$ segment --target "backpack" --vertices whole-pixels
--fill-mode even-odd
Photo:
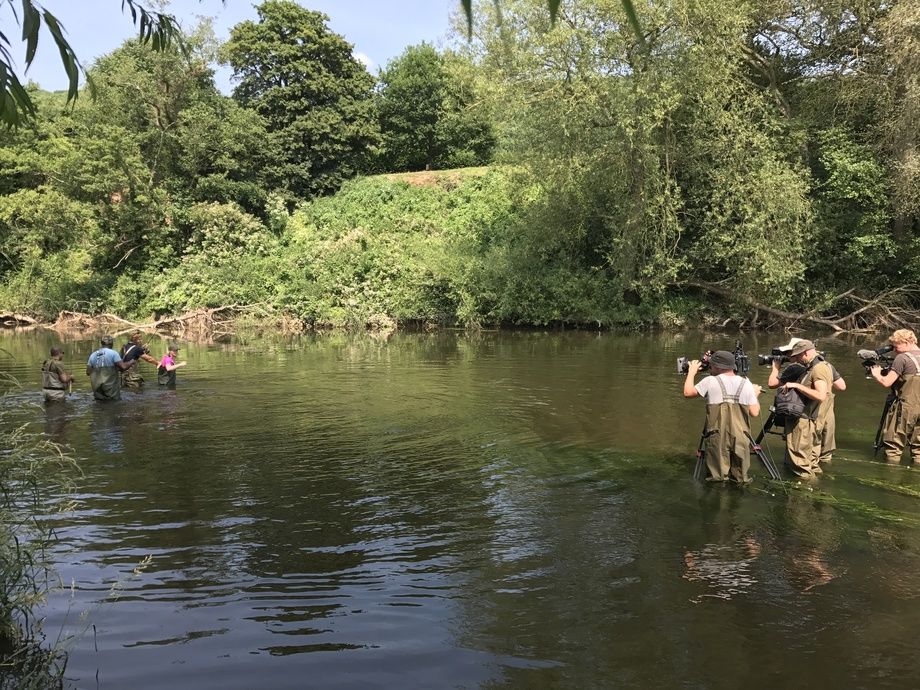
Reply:
[[[777,390],[772,409],[777,418],[810,418],[805,412],[806,403],[803,396],[796,390],[791,390],[781,388]]]

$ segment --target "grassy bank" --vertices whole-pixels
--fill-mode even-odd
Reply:
[[[233,304],[257,304],[311,324],[345,328],[418,323],[512,325],[581,324],[595,327],[654,321],[659,305],[646,305],[641,309],[623,300],[623,292],[603,270],[586,265],[556,242],[527,230],[533,213],[538,213],[545,191],[508,169],[473,168],[369,177],[352,180],[336,195],[302,204],[291,214],[281,204],[268,209],[263,220],[230,203],[197,204],[172,218],[158,234],[171,240],[145,249],[151,257],[143,265],[105,268],[103,256],[90,256],[92,248],[84,247],[75,264],[63,256],[74,248],[35,259],[0,287],[0,304],[9,311],[29,313],[51,321],[62,310],[117,314],[134,321],[151,321],[163,315]]]
[[[638,292],[613,271],[610,258],[586,255],[586,241],[575,242],[562,215],[556,223],[546,223],[545,210],[552,205],[553,193],[514,168],[479,168],[369,176],[348,182],[337,194],[302,204],[291,213],[281,204],[270,205],[262,219],[231,203],[198,203],[167,217],[155,233],[161,244],[144,246],[147,258],[136,264],[109,266],[111,251],[94,254],[91,245],[72,246],[28,261],[0,287],[0,310],[32,314],[44,321],[54,321],[62,310],[93,314],[112,313],[134,322],[149,324],[170,316],[231,305],[255,305],[270,315],[321,327],[365,328],[428,325],[606,327],[659,325],[669,327],[712,325],[728,320],[745,321],[748,313],[696,292]]]

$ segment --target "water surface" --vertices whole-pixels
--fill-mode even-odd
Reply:
[[[690,477],[703,416],[703,402],[683,399],[674,359],[735,344],[729,336],[566,333],[395,334],[389,338],[329,334],[277,342],[251,341],[221,346],[184,345],[176,390],[158,388],[152,366],[142,370],[154,384],[111,405],[93,402],[83,370],[92,341],[65,341],[65,363],[78,374],[75,394],[65,406],[42,407],[37,369],[56,335],[42,331],[0,334],[4,368],[22,378],[26,388],[5,401],[20,418],[72,447],[84,474],[78,483],[78,509],[60,520],[55,558],[65,587],[49,600],[45,628],[51,637],[72,635],[66,679],[78,688],[292,688],[654,687],[658,688],[915,687],[919,670],[916,635],[920,627],[920,479],[914,470],[873,462],[871,445],[884,397],[882,387],[864,378],[854,350],[881,343],[820,341],[850,386],[838,399],[838,453],[825,476],[812,486],[769,484],[755,461],[755,485],[745,489],[699,485]],[[752,357],[787,338],[761,334],[742,336]],[[768,371],[755,366],[751,378],[765,384]],[[780,440],[768,444],[779,460]]]

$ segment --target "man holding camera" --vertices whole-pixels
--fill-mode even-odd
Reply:
[[[898,329],[888,339],[897,354],[893,361],[889,370],[883,376],[881,366],[876,364],[870,368],[870,375],[884,387],[893,388],[894,398],[886,417],[883,438],[886,462],[896,464],[900,462],[904,446],[909,444],[912,459],[915,466],[920,465],[920,351],[915,333],[907,329]]]
[[[709,481],[731,481],[745,485],[751,481],[748,475],[751,449],[749,416],[759,416],[760,406],[757,399],[762,387],[753,384],[745,377],[737,376],[735,356],[729,351],[716,351],[709,358],[710,375],[694,386],[694,379],[701,366],[700,360],[690,360],[683,388],[684,398],[703,397],[706,401],[706,421],[703,433],[705,457]]]
[[[832,402],[831,392],[833,375],[830,365],[818,356],[814,343],[809,340],[798,340],[789,351],[789,359],[802,367],[796,381],[782,380],[779,360],[773,359],[768,384],[771,388],[781,387],[785,391],[795,391],[803,398],[804,406],[801,417],[785,416],[783,434],[786,444],[785,460],[793,473],[802,478],[812,478],[823,472],[819,464],[822,451],[822,436]]]
[[[833,452],[836,448],[835,433],[836,427],[834,406],[836,392],[846,391],[846,381],[833,365],[823,357],[823,353],[818,352],[818,356],[830,365],[832,377],[832,383],[827,404],[821,407],[819,418],[816,422],[816,433],[820,443],[819,464],[826,464],[832,461]],[[768,382],[769,388],[776,388],[790,381],[796,381],[806,372],[801,364],[790,363],[781,367],[778,377],[771,376]],[[788,358],[793,347],[803,339],[792,337],[788,344],[777,348],[774,352],[782,352],[781,362]]]

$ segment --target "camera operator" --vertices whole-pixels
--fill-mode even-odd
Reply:
[[[789,380],[789,375],[781,377],[779,362],[774,359],[768,381],[769,388],[781,387],[785,391],[794,390],[802,396],[804,404],[803,417],[785,417],[783,434],[786,444],[785,461],[792,471],[801,478],[812,478],[823,472],[819,463],[822,450],[822,436],[826,427],[828,412],[832,404],[832,370],[829,364],[819,357],[813,342],[809,340],[798,340],[789,351],[789,359],[802,367],[794,370],[795,380]]]
[[[893,389],[894,399],[889,409],[884,428],[883,443],[887,463],[899,463],[905,444],[909,444],[912,459],[915,466],[920,464],[920,351],[915,333],[907,329],[898,329],[890,336],[889,342],[897,353],[888,372],[883,375],[880,365],[871,366],[870,375],[884,387]]]
[[[820,442],[819,463],[826,464],[832,461],[833,452],[836,448],[835,433],[836,426],[835,413],[835,399],[836,393],[846,390],[846,381],[834,366],[819,353],[818,356],[830,366],[832,377],[832,384],[829,393],[829,403],[821,412],[822,418],[816,421],[816,433]],[[777,380],[771,375],[767,385],[772,389],[791,381],[796,381],[804,375],[805,370],[802,364],[790,363],[782,366]],[[785,345],[776,349],[781,352],[788,354],[796,344],[803,339],[794,337]]]
[[[704,397],[706,401],[706,419],[703,435],[705,444],[704,449],[709,481],[731,481],[742,484],[751,482],[748,474],[750,463],[750,428],[749,417],[759,415],[760,407],[757,399],[762,387],[753,384],[746,377],[736,376],[736,357],[729,351],[716,351],[709,358],[710,375],[694,386],[694,379],[701,366],[700,360],[690,360],[682,394],[687,398]]]

